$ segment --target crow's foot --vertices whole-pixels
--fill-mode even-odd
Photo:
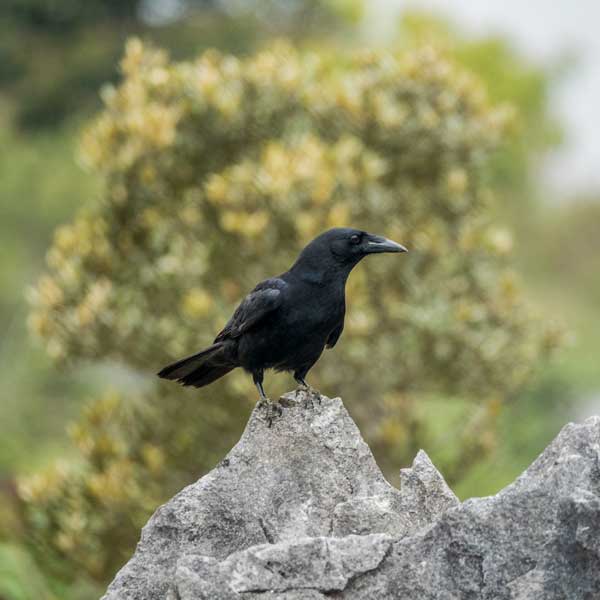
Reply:
[[[304,385],[300,384],[299,390],[303,391],[305,395],[304,396],[303,406],[306,410],[307,408],[313,409],[315,401],[319,406],[321,403],[321,395],[319,391],[309,385]]]
[[[282,413],[282,409],[280,405],[276,402],[274,402],[267,398],[261,398],[258,402],[257,406],[259,410],[263,411],[263,418],[267,424],[269,428],[272,426],[272,422],[277,418],[281,417]]]

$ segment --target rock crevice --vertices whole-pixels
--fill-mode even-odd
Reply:
[[[103,600],[171,600],[276,598],[281,600],[329,598],[469,599],[522,600],[531,598],[599,600],[600,594],[600,417],[591,418],[581,425],[568,424],[542,454],[515,482],[493,497],[471,499],[461,504],[423,450],[418,453],[411,468],[402,469],[400,491],[385,481],[360,433],[339,399],[322,398],[312,409],[304,409],[303,391],[286,395],[282,415],[269,429],[255,409],[238,444],[216,468],[159,508],[144,528],[136,552],[112,582]]]

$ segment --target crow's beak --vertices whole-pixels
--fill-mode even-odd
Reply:
[[[366,243],[365,253],[392,253],[407,252],[408,250],[403,246],[393,241],[380,236],[369,234],[366,240],[367,244]]]

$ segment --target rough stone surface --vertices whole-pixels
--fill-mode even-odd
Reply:
[[[418,453],[411,468],[402,470],[400,491],[387,484],[355,425],[339,399],[324,398],[311,409],[303,407],[303,393],[285,395],[282,415],[269,429],[255,410],[241,439],[219,466],[157,510],[144,529],[136,552],[110,585],[104,600],[173,600],[263,598],[290,600],[334,598],[381,598],[455,600],[600,599],[600,417],[591,418],[581,425],[568,424],[528,470],[496,496],[470,499],[461,505],[423,450]]]

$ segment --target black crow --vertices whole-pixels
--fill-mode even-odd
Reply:
[[[260,398],[268,409],[268,420],[270,425],[273,406],[263,390],[264,369],[274,368],[278,371],[291,371],[296,381],[310,391],[304,377],[320,357],[324,347],[333,348],[343,331],[345,312],[345,285],[350,272],[366,255],[387,252],[407,252],[403,246],[386,238],[350,228],[335,228],[322,233],[305,247],[294,264],[287,272],[259,283],[244,299],[210,347],[167,366],[158,373],[159,377],[200,388],[220,378],[237,367],[241,367],[251,374],[260,394]]]

